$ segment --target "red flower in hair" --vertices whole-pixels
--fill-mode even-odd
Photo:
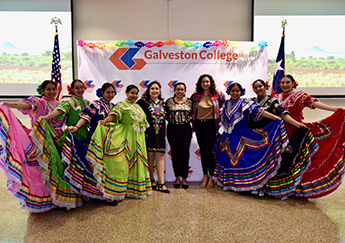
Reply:
[[[298,84],[297,80],[296,82],[295,80],[294,83],[293,87],[294,89],[297,88]]]
[[[67,85],[68,94],[70,95],[74,95],[74,93],[70,85]]]
[[[266,90],[267,90],[272,86],[270,86],[268,81],[265,82],[266,86]]]

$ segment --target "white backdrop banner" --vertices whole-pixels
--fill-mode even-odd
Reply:
[[[123,101],[125,97],[125,89],[130,83],[138,86],[140,90],[139,97],[145,91],[149,81],[158,80],[162,86],[162,97],[166,99],[173,96],[174,85],[178,82],[184,82],[187,86],[186,96],[190,97],[195,90],[196,83],[200,75],[207,73],[213,76],[216,82],[217,89],[225,93],[229,81],[239,82],[246,90],[246,97],[250,98],[254,96],[251,86],[252,82],[259,78],[266,81],[268,60],[266,43],[243,42],[217,41],[212,42],[171,40],[165,41],[150,41],[146,42],[138,41],[88,41],[78,40],[78,78],[85,82],[87,88],[85,98],[92,100],[98,99],[96,95],[96,89],[106,82],[112,82],[117,90],[117,95],[113,102]],[[203,176],[200,158],[200,153],[194,133],[190,150],[189,181],[202,180]],[[166,173],[165,180],[170,181],[175,181],[171,160],[170,148],[167,141],[165,161]]]

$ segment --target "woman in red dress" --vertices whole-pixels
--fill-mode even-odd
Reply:
[[[302,112],[305,107],[313,109],[317,108],[322,110],[335,111],[332,115],[322,120],[310,123],[304,123],[311,131],[320,148],[312,155],[310,165],[303,175],[299,185],[296,190],[296,195],[315,199],[323,197],[328,195],[335,191],[341,184],[344,173],[344,156],[345,134],[344,126],[345,122],[345,110],[327,105],[312,97],[302,91],[294,92],[293,90],[297,85],[294,79],[291,75],[285,75],[280,82],[280,86],[284,92],[278,95],[278,101],[285,109],[289,111],[292,118],[301,123],[304,117]],[[297,128],[285,122],[286,129],[290,137],[296,132]]]

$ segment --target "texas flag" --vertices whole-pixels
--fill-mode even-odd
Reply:
[[[280,46],[277,57],[276,62],[275,68],[274,75],[271,92],[271,96],[273,97],[277,94],[279,94],[283,91],[282,90],[279,85],[280,81],[285,74],[285,65],[284,58],[285,60],[284,41],[285,37],[284,33],[282,34]]]

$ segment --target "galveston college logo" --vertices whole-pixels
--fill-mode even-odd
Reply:
[[[84,85],[86,88],[85,92],[92,93],[94,92],[95,85],[93,84],[93,80],[85,80],[84,83]]]
[[[226,90],[227,90],[229,83],[230,82],[235,82],[233,81],[227,80],[229,81],[224,82],[224,84],[223,84]]]
[[[123,88],[123,84],[121,84],[121,81],[123,80],[114,80],[112,83],[114,86],[117,92],[121,92],[122,88]]]
[[[144,92],[147,88],[150,81],[151,80],[142,80],[139,84],[140,87],[142,92]]]
[[[171,80],[168,84],[169,88],[171,92],[175,92],[174,91],[175,84],[179,81],[177,80]]]
[[[141,48],[118,48],[109,59],[119,70],[141,70],[146,64],[145,59],[133,58],[137,53],[140,49]]]
[[[199,150],[198,148],[195,152],[195,154],[198,160],[201,160],[200,148]]]

